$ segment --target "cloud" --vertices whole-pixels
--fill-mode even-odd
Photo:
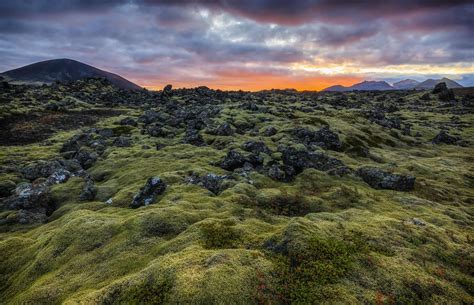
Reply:
[[[474,61],[473,22],[471,17],[474,6],[467,1],[383,1],[362,1],[348,5],[346,1],[309,0],[293,1],[245,0],[241,1],[227,0],[162,1],[154,0],[83,1],[75,0],[45,1],[17,1],[5,0],[0,2],[0,71],[41,60],[68,57],[121,74],[143,85],[156,86],[172,82],[185,86],[200,85],[252,88],[285,87],[290,85],[300,88],[319,88],[328,82],[346,82],[374,76],[391,77],[394,67],[410,66],[410,71],[421,70],[427,66],[443,68],[436,73],[453,72],[449,67],[457,67],[459,73],[469,74]],[[379,73],[383,67],[390,67],[390,73]]]

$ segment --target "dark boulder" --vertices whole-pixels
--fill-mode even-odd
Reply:
[[[267,175],[274,180],[275,180],[283,182],[290,182],[294,177],[296,173],[294,168],[291,166],[283,164],[279,164],[275,162],[270,165],[267,171]]]
[[[97,189],[95,186],[94,182],[91,178],[87,177],[85,180],[85,182],[81,193],[79,199],[82,201],[89,201],[94,199],[97,193]]]
[[[48,184],[45,182],[40,182],[38,183],[22,183],[17,186],[13,194],[5,200],[4,205],[5,208],[11,210],[29,210],[38,213],[46,215],[50,215],[55,209],[55,205],[50,196]]]
[[[198,130],[194,129],[187,129],[184,137],[182,142],[188,144],[190,144],[196,146],[205,146],[206,144],[204,141],[204,140]]]
[[[198,174],[194,173],[185,179],[187,183],[198,185],[207,189],[213,193],[213,194],[217,195],[225,189],[223,182],[226,180],[231,179],[231,177],[224,175],[217,175],[213,173],[210,173],[203,176],[199,176]]]
[[[432,143],[437,144],[443,144],[456,145],[460,143],[461,139],[460,137],[450,135],[444,130],[442,130],[433,138]]]
[[[337,134],[330,130],[329,126],[326,126],[315,132],[309,130],[304,128],[298,128],[293,131],[293,133],[298,140],[302,143],[308,146],[314,145],[320,147],[327,149],[338,151],[342,151],[342,144]]]
[[[97,134],[98,134],[103,137],[105,138],[109,138],[114,136],[114,130],[110,128],[103,128],[99,130],[98,129]]]
[[[224,136],[231,136],[234,134],[234,130],[229,123],[225,122],[217,127],[217,128],[209,130],[208,133],[213,135]]]
[[[54,160],[52,161],[41,161],[35,162],[21,169],[23,177],[31,181],[33,181],[39,178],[46,178],[49,184],[63,183],[67,181],[72,174],[72,172],[75,172],[79,169],[74,165],[79,165],[72,162],[66,162],[66,160]]]
[[[160,118],[160,116],[158,112],[151,110],[146,110],[143,115],[141,115],[138,119],[139,122],[143,122],[145,124],[149,124],[159,120]]]
[[[235,169],[243,167],[246,161],[247,161],[245,157],[240,153],[239,152],[234,150],[230,150],[220,164],[220,167],[227,170],[231,171]]]
[[[130,138],[122,136],[118,136],[120,137],[115,138],[113,142],[113,145],[119,147],[130,147],[132,144],[132,142]]]
[[[4,181],[0,181],[0,198],[2,197],[6,197],[10,196],[12,192],[15,188],[16,186],[14,182],[10,180],[2,180]]]
[[[66,141],[63,145],[60,151],[61,153],[68,152],[77,152],[82,146],[86,145],[93,140],[93,139],[90,133],[83,133],[81,134],[75,135]]]
[[[266,136],[272,136],[276,134],[277,133],[277,129],[276,128],[272,126],[270,126],[266,127],[263,131],[263,135]]]
[[[127,117],[119,121],[120,126],[121,125],[132,126],[137,126],[137,121],[134,119],[130,117]]]
[[[247,141],[242,145],[242,149],[246,151],[258,154],[259,153],[264,153],[270,155],[271,155],[272,151],[266,146],[264,142],[258,141]]]
[[[85,149],[80,149],[82,150],[78,151],[74,158],[75,158],[84,169],[87,169],[91,167],[97,160],[99,156],[96,152],[87,150]]]
[[[298,150],[290,147],[286,147],[281,149],[282,155],[282,159],[285,165],[291,166],[295,169],[296,173],[300,173],[307,168],[313,168],[322,171],[326,171],[331,174],[342,175],[351,171],[346,167],[343,162],[337,159],[331,157],[321,152],[310,152],[306,150]]]
[[[454,92],[452,89],[448,89],[448,88],[445,82],[439,82],[434,88],[432,92],[434,94],[438,94],[438,96],[441,101],[448,102],[455,100],[455,97]]]
[[[155,176],[148,179],[144,187],[142,187],[138,193],[134,196],[132,201],[129,206],[129,207],[133,208],[137,208],[141,206],[145,206],[153,203],[157,196],[163,194],[167,186],[165,182],[159,177]]]
[[[368,167],[364,167],[357,170],[356,174],[360,177],[368,184],[372,187],[376,189],[387,189],[399,191],[410,191],[414,189],[415,178],[414,176],[406,175],[393,174],[384,171],[380,169]]]

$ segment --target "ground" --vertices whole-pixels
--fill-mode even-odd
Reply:
[[[372,304],[472,304],[474,300],[473,185],[474,98],[469,91],[455,93],[455,100],[444,100],[444,94],[414,91],[325,93],[272,90],[255,93],[214,91],[206,88],[134,92],[114,89],[107,81],[92,79],[73,83],[39,87],[8,86],[0,93],[1,133],[0,167],[0,303],[13,304],[95,304],[192,303],[196,304],[303,303]],[[374,175],[365,180],[359,170],[366,167],[380,169],[385,182],[381,184]],[[433,142],[442,129],[448,134]],[[67,172],[65,180],[57,178],[57,173]]]

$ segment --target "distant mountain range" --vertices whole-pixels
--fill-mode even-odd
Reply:
[[[429,79],[422,82],[421,83],[415,80],[409,79],[404,80],[394,83],[391,85],[384,81],[365,81],[353,85],[348,87],[337,85],[329,87],[322,91],[343,92],[359,90],[364,90],[368,91],[372,90],[376,91],[393,90],[426,90],[433,89],[435,85],[441,82],[445,82],[448,88],[463,88],[463,86],[456,82],[450,79],[446,78],[440,79]]]
[[[49,84],[58,81],[73,81],[86,78],[95,77],[105,78],[117,87],[125,89],[142,89],[141,87],[116,74],[111,73],[71,59],[53,59],[32,64],[22,67],[4,72],[0,74],[2,76],[9,82],[27,84]]]

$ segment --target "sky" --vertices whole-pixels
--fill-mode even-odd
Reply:
[[[139,0],[54,0],[0,0],[0,72],[39,61],[57,58],[71,58],[120,75],[142,86],[152,89],[160,89],[168,83],[176,87],[193,87],[203,85],[212,88],[254,90],[277,88],[294,88],[300,90],[319,90],[335,84],[350,85],[365,80],[385,80],[391,83],[406,78],[417,79],[449,77],[466,86],[474,86],[474,1],[363,0],[359,1],[324,0]]]

